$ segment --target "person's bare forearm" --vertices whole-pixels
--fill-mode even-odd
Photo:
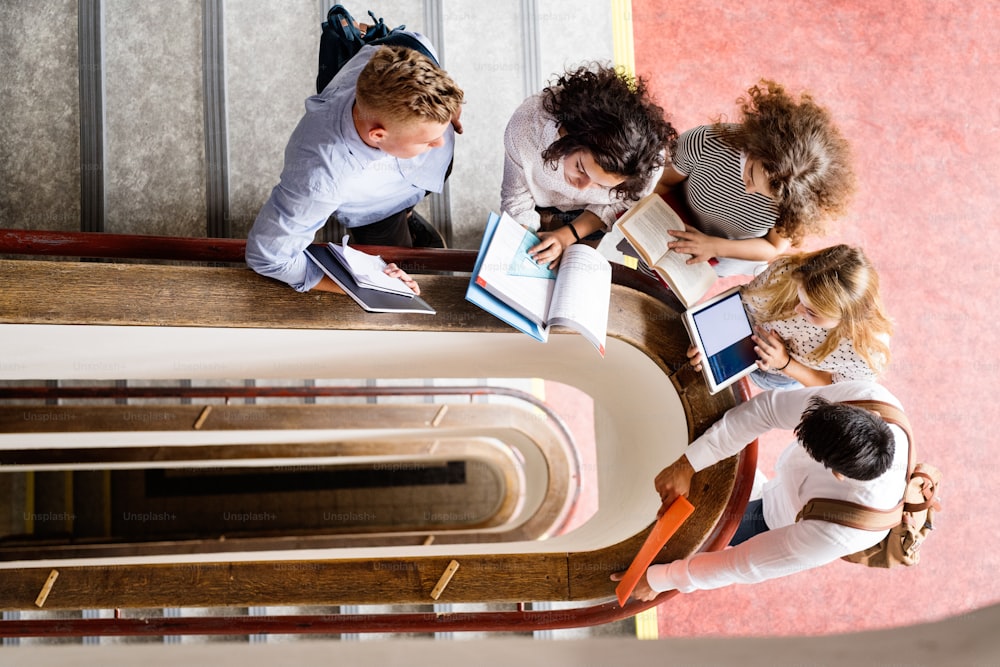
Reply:
[[[571,223],[579,236],[582,239],[594,232],[605,229],[604,223],[599,216],[590,211],[584,211],[581,215],[574,219]],[[573,241],[576,241],[574,236]]]
[[[802,364],[793,358],[790,358],[788,365],[782,372],[801,383],[805,387],[816,386],[823,386],[832,384],[833,380],[832,374],[828,372],[814,369]]]
[[[715,237],[712,242],[715,257],[720,257],[756,261],[771,261],[787,250],[789,246],[787,241],[775,244],[766,237],[746,239],[729,239],[721,237]]]
[[[346,292],[335,282],[327,276],[323,276],[320,282],[311,289],[314,290],[342,294]]]
[[[676,170],[671,164],[666,164],[660,178],[654,190],[657,194],[664,195],[672,188],[686,179],[687,175]]]

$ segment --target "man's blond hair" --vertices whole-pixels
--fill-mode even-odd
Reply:
[[[386,120],[399,122],[428,121],[446,124],[455,116],[464,99],[464,94],[447,73],[428,58],[417,51],[405,47],[381,46],[360,73],[356,87],[357,100],[367,112]]]

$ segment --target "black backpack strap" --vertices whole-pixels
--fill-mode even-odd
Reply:
[[[440,66],[437,60],[423,44],[416,38],[409,34],[400,31],[402,27],[393,30],[385,37],[371,41],[369,44],[376,46],[381,45],[405,47],[417,51],[431,60],[435,65]]]
[[[341,5],[337,4],[330,8],[326,21],[322,23],[322,31],[318,59],[318,72],[316,80],[317,93],[321,93],[338,72],[365,44],[363,37],[352,15]]]
[[[368,14],[372,21],[372,23],[368,25],[363,38],[366,43],[371,43],[371,42],[385,37],[394,30],[404,30],[406,25],[401,25],[391,30],[387,27],[382,18],[377,18],[373,12],[369,10]]]
[[[330,8],[326,21],[322,23],[322,32],[319,52],[318,73],[316,81],[317,93],[321,93],[343,66],[366,45],[378,45],[401,46],[418,51],[439,66],[438,61],[420,41],[409,34],[402,32],[406,25],[401,25],[393,29],[388,29],[382,18],[377,18],[372,11],[368,12],[373,22],[362,35],[357,23],[350,13],[341,5],[337,4]]]

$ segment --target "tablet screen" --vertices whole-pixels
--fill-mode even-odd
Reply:
[[[693,319],[703,348],[708,358],[708,366],[716,383],[721,385],[728,379],[755,364],[757,357],[751,337],[752,328],[737,290],[733,294],[694,314]]]

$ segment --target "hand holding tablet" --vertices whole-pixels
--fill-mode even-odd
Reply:
[[[764,370],[781,371],[788,367],[792,359],[791,355],[788,351],[784,340],[777,333],[768,331],[758,328],[754,340],[756,344],[755,350],[760,360],[758,367]]]
[[[734,287],[711,299],[687,310],[682,317],[693,343],[701,355],[701,366],[711,393],[715,394],[757,369],[758,356],[755,347],[752,322],[744,307],[738,287]]]

